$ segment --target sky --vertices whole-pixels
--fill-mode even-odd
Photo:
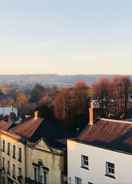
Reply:
[[[132,5],[132,0],[55,0],[0,0],[0,74],[77,74],[132,74],[132,13],[131,9]]]

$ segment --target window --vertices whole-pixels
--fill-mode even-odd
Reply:
[[[22,176],[22,169],[20,168],[18,168],[18,176]]]
[[[43,163],[39,163],[38,161],[38,164],[34,163],[33,162],[34,172],[34,179],[35,183],[47,184],[48,182],[48,175],[49,169],[45,167],[44,167]]]
[[[13,157],[15,160],[16,156],[16,147],[17,146],[13,145]]]
[[[8,161],[7,164],[7,174],[10,175],[10,161]]]
[[[82,184],[82,179],[78,177],[75,177],[75,184]]]
[[[2,167],[4,170],[5,166],[5,158],[3,156],[2,161]]]
[[[22,162],[22,150],[23,149],[19,148],[18,159],[18,161]]]
[[[89,169],[88,166],[89,166],[88,157],[89,156],[81,155],[81,167],[85,169]]]
[[[106,176],[108,176],[114,178],[115,178],[115,164],[114,163],[106,162]]]
[[[14,163],[12,169],[12,174],[13,178],[16,178],[16,168]]]
[[[68,184],[71,184],[71,177],[69,177],[68,180]]]
[[[41,166],[39,166],[38,169],[38,182],[43,184],[47,184],[48,182],[48,171],[44,168]]]
[[[34,167],[34,181],[37,182],[37,169],[38,168]]]
[[[45,183],[43,184],[47,184],[48,182],[48,174],[46,170],[44,170],[43,173],[41,181]]]
[[[7,148],[7,154],[10,155],[10,143],[8,143]]]
[[[2,151],[5,152],[5,140],[3,140],[3,146]]]
[[[22,169],[20,168],[18,168],[18,175],[17,179],[20,184],[24,183],[23,182]]]

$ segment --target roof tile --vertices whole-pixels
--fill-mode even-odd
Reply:
[[[30,139],[33,135],[35,132],[39,127],[43,119],[40,118],[36,119],[32,118],[28,120],[27,120],[20,124],[16,126],[13,130],[13,132],[19,135]]]
[[[81,134],[79,137],[79,140],[82,141],[86,142],[90,144],[93,144],[97,146],[103,146],[116,149],[122,151],[132,152],[132,123],[130,122],[114,120],[102,119],[100,119],[91,127],[88,126]]]

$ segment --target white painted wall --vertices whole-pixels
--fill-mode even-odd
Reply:
[[[132,155],[116,152],[109,150],[104,149],[80,143],[70,140],[67,141],[68,151],[68,178],[71,178],[71,184],[75,184],[75,176],[82,178],[82,184],[88,184],[88,182],[92,182],[94,184],[132,184]],[[110,162],[115,164],[115,175],[116,179],[110,178],[106,176],[105,177],[106,171],[106,161]],[[87,155],[89,158],[89,170],[84,170],[86,169],[81,168],[81,155]]]
[[[18,113],[18,110],[16,108],[12,107],[0,107],[0,115],[7,116],[5,115],[10,115],[11,112],[12,114],[12,112],[16,114],[17,117]]]

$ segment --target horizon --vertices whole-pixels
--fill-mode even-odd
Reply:
[[[6,74],[0,74],[0,76],[20,76],[18,75],[23,76],[25,75],[30,76],[31,75],[36,76],[49,75],[64,76],[107,76],[105,77],[110,76],[132,76],[132,74],[97,74],[99,73],[95,74],[97,73],[89,74],[80,74],[82,73],[78,74],[64,74],[50,73],[39,73],[41,74],[37,73],[20,73],[16,74],[18,73],[14,74],[16,73],[12,74],[7,73],[9,74],[4,73]]]
[[[131,70],[132,66],[131,67],[132,63],[122,62],[124,63],[117,63],[119,62],[114,63],[108,62],[109,63],[103,62],[95,62],[93,63],[89,62],[85,62],[85,65],[82,67],[79,65],[83,63],[81,61],[78,65],[74,62],[69,64],[69,61],[64,64],[63,62],[61,66],[56,64],[55,62],[52,66],[52,63],[44,63],[38,62],[34,63],[30,62],[31,63],[23,62],[25,63],[11,62],[12,61],[5,63],[4,61],[4,63],[0,61],[1,65],[0,70],[0,75],[26,75],[45,75],[53,75],[51,74],[60,75],[130,75],[132,74]],[[75,67],[78,66],[77,68]],[[69,69],[70,67],[70,71]]]

